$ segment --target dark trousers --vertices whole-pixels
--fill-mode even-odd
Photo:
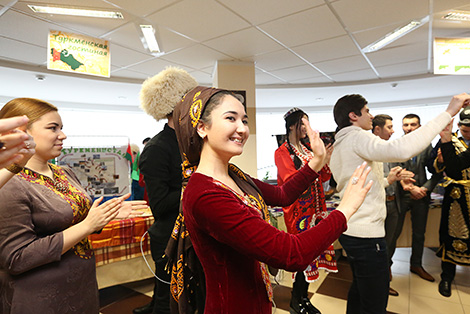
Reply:
[[[296,274],[294,283],[293,284],[292,297],[291,302],[300,302],[301,298],[308,297],[308,292],[309,282],[306,281],[305,275],[302,271],[298,271]]]
[[[385,234],[386,232],[385,238],[387,246],[387,254],[390,267],[393,263],[392,258],[394,253],[396,249],[396,243],[399,236],[401,232],[401,227],[398,231],[399,216],[399,212],[397,204],[397,200],[390,201],[386,201],[387,214],[385,222]]]
[[[450,262],[448,262],[442,261],[441,264],[442,273],[441,274],[441,278],[443,281],[447,281],[451,282],[454,280],[456,272],[456,265]]]
[[[407,211],[410,210],[411,214],[412,230],[412,253],[410,259],[410,266],[415,267],[422,267],[422,259],[424,248],[425,236],[429,206],[430,199],[427,197],[418,200],[414,200],[408,197],[405,197],[401,207],[402,211],[400,214],[398,227],[400,236],[402,230],[405,217]]]
[[[342,235],[339,239],[342,246],[346,252],[353,276],[353,280],[348,295],[347,310],[347,314],[385,314],[388,301],[389,285],[389,269],[385,238],[361,238]]]
[[[170,285],[161,281],[156,278],[155,280],[154,295],[153,294],[154,303],[153,314],[169,314],[170,312],[169,302],[170,302]],[[170,276],[165,269],[168,259],[161,256],[163,256],[166,245],[162,245],[159,241],[154,241],[150,236],[150,241],[152,257],[155,263],[155,273],[157,277],[167,282],[170,282]]]

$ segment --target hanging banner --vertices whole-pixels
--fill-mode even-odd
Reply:
[[[434,74],[470,75],[470,38],[434,38]]]
[[[77,148],[78,147],[63,148],[61,154],[57,159],[58,165],[70,167],[74,172],[89,195],[94,198],[102,196],[107,197],[118,195],[122,195],[130,192],[130,173],[129,162],[126,158],[127,145],[119,147],[85,147]]]
[[[48,48],[47,69],[84,74],[99,76],[110,77],[110,56],[109,41],[82,35],[51,30],[50,29],[48,39]]]

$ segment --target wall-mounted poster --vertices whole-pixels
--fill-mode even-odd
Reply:
[[[57,160],[59,165],[65,165],[70,167],[74,172],[87,192],[93,197],[98,197],[102,196],[107,197],[118,195],[122,195],[130,192],[130,173],[128,160],[125,158],[127,146],[120,147],[91,147],[83,148],[71,147],[62,149],[62,153]]]
[[[434,38],[434,74],[470,75],[470,38]]]
[[[48,46],[47,69],[99,76],[110,77],[110,50],[109,41],[82,35],[51,30],[50,29],[48,39]]]

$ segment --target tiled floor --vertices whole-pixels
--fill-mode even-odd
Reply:
[[[392,269],[393,279],[390,285],[399,292],[399,297],[389,297],[389,304],[387,309],[389,313],[410,314],[470,314],[470,267],[457,267],[457,274],[452,287],[452,295],[449,299],[441,296],[438,291],[438,285],[440,278],[440,261],[431,249],[425,249],[423,260],[423,266],[437,280],[432,283],[424,280],[409,272],[409,257],[411,252],[411,248],[398,248],[395,254]],[[334,274],[328,274],[323,273],[318,281],[310,285],[311,301],[324,314],[346,313],[346,298],[351,280],[351,272],[346,260],[342,258],[338,263],[339,272]],[[101,313],[106,314],[131,314],[133,308],[149,302],[153,287],[153,280],[144,280],[144,281],[108,288],[99,292],[102,306]],[[274,287],[276,307],[272,312],[278,314],[287,314],[290,297],[290,290],[292,285],[290,273],[284,272],[279,281],[280,285]]]

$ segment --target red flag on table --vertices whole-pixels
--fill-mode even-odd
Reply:
[[[130,144],[130,142],[128,142],[128,146],[126,152],[125,157],[132,165],[134,161],[134,160],[131,147]]]

